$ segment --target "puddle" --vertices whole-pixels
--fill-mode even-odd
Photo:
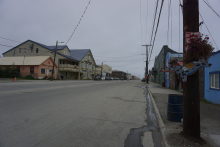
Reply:
[[[162,141],[161,133],[160,132],[157,121],[153,108],[149,93],[148,92],[147,88],[144,86],[139,88],[143,88],[145,90],[144,92],[144,96],[145,94],[147,104],[146,105],[146,112],[147,118],[145,121],[147,124],[147,126],[143,126],[139,128],[132,128],[125,141],[125,147],[143,147],[141,140],[142,137],[144,132],[148,132],[147,131],[152,133],[153,142],[155,147],[162,147],[161,141]]]

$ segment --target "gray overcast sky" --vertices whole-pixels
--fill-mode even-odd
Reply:
[[[146,48],[141,46],[144,44],[149,44],[152,28],[156,0],[102,0],[92,0],[81,22],[71,39],[67,44],[70,49],[91,49],[92,52],[97,64],[101,64],[102,61],[110,66],[115,70],[120,70],[131,73],[142,78],[144,75],[145,60],[146,56],[141,54],[146,54]],[[90,0],[37,0],[33,1],[27,0],[0,0],[0,37],[2,37],[18,41],[23,42],[29,39],[47,45],[55,45],[56,40],[63,41],[67,41],[72,33],[84,11],[89,1]],[[155,56],[158,55],[163,45],[168,44],[170,48],[178,52],[182,52],[182,13],[180,13],[180,45],[179,42],[179,0],[171,0],[172,12],[170,16],[169,43],[167,43],[168,17],[168,0],[164,0],[164,4],[159,25],[151,60],[154,60]],[[216,43],[220,47],[219,37],[220,31],[220,20],[214,12],[201,0],[200,3],[199,9]],[[220,0],[208,0],[208,1],[217,13],[220,14],[219,5],[220,7]],[[0,44],[11,46],[17,46],[19,43],[6,40],[0,38]],[[200,28],[200,32],[209,35],[209,34],[204,24]],[[9,47],[0,46],[0,54],[10,49]],[[151,69],[154,61],[150,61],[150,68]],[[122,57],[120,58],[106,58],[108,57]],[[161,0],[159,0],[159,9],[161,4]],[[171,29],[172,31],[172,40],[171,37]],[[213,44],[216,49],[217,47]]]

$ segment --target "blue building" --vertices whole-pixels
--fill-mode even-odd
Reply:
[[[168,52],[166,55],[165,62],[165,67],[169,69],[170,69],[169,61],[173,60],[182,61],[183,61],[183,54],[181,53],[172,53]],[[169,72],[165,72],[165,78],[166,82],[165,80],[165,86],[168,87],[169,87]]]
[[[204,68],[204,98],[208,101],[212,103],[219,104],[220,104],[220,87],[219,89],[220,81],[219,79],[220,75],[220,51],[219,51],[217,52],[216,52],[209,58],[208,63],[210,63],[213,65],[209,68]]]

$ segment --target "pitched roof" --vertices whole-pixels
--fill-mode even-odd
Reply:
[[[70,56],[78,60],[79,61],[81,61],[90,50],[91,49],[74,49],[70,50]]]
[[[43,62],[49,58],[51,57],[49,56],[29,56],[25,57],[21,56],[16,56],[18,57],[4,57],[0,59],[0,65],[39,65],[43,63]]]
[[[34,43],[49,50],[53,52],[55,52],[55,46],[48,46],[37,42],[30,40],[28,40],[18,45],[7,51],[2,54],[4,54],[13,49],[29,41]],[[69,56],[62,54],[58,52],[56,53],[58,54],[69,59],[77,61],[81,61],[79,60],[78,60],[74,57],[73,56]],[[67,45],[61,45],[56,47],[58,48],[56,49],[60,50],[64,49],[66,46],[68,49],[69,51],[69,49]]]

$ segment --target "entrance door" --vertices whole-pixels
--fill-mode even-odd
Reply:
[[[49,69],[47,69],[47,77],[49,74]]]

